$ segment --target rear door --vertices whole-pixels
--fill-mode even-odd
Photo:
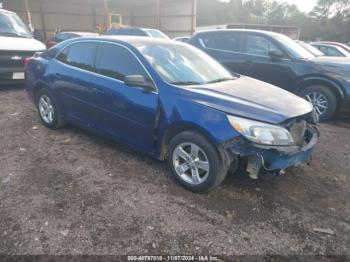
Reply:
[[[295,89],[294,85],[297,78],[297,74],[295,66],[295,61],[289,58],[279,46],[278,44],[268,37],[261,34],[247,33],[244,39],[244,49],[243,51],[247,65],[249,65],[249,69],[246,75],[280,87],[284,89],[291,90]],[[270,51],[274,51],[283,55],[283,57],[277,59],[275,58],[271,58],[269,54]]]
[[[52,74],[55,89],[59,96],[62,104],[68,117],[90,126],[91,116],[93,113],[91,94],[90,81],[92,73],[95,71],[94,64],[98,44],[95,42],[78,42],[72,44],[64,49],[56,58],[49,68]]]
[[[242,36],[241,32],[230,32],[226,31],[220,32],[221,31],[213,33],[207,34],[202,34],[198,36],[198,42],[201,48],[207,53],[218,61],[228,69],[232,72],[243,74],[247,73],[248,68],[245,62],[244,57],[241,53],[242,47]]]
[[[133,87],[125,85],[124,81],[124,77],[130,75],[141,75],[152,81],[145,69],[132,51],[122,45],[110,43],[101,43],[100,45],[96,67],[98,72],[91,79],[91,86],[95,93],[94,97],[96,114],[98,115],[98,128],[103,132],[110,136],[118,138],[132,145],[147,151],[151,150],[152,146],[153,131],[155,127],[156,115],[158,104],[158,93],[156,89],[152,92],[148,92],[140,87]]]

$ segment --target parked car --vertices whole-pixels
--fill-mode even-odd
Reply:
[[[191,37],[185,36],[181,36],[183,37],[177,37],[173,38],[174,41],[178,41],[182,42],[187,43]]]
[[[337,42],[323,41],[317,41],[319,42],[314,42],[314,44],[329,44],[334,46],[338,46],[344,49],[349,52],[350,52],[350,47],[346,44],[341,43]]]
[[[143,36],[147,37],[156,38],[169,39],[169,37],[165,34],[159,30],[155,29],[146,28],[126,27],[122,27],[124,28],[112,28],[106,31],[104,35],[120,35],[139,36]]]
[[[312,43],[312,46],[316,47],[318,49],[327,56],[332,57],[350,57],[350,52],[339,46],[330,44],[318,43]]]
[[[26,89],[38,110],[40,119],[46,127],[56,129],[68,123],[93,130],[100,134],[125,143],[160,160],[167,160],[172,173],[176,180],[186,188],[194,192],[203,192],[218,186],[224,179],[229,170],[236,170],[239,160],[247,161],[249,174],[255,179],[261,169],[277,172],[282,169],[309,161],[318,139],[317,116],[310,103],[284,90],[248,77],[233,75],[212,58],[196,48],[186,44],[169,40],[125,36],[75,39],[66,41],[39,56],[30,59],[26,69],[27,76]]]
[[[45,50],[45,46],[41,43],[33,38],[28,29],[17,15],[17,14],[0,8],[0,84],[15,84],[23,82],[25,77],[24,72],[24,61],[26,57],[30,57],[36,52]]]
[[[322,57],[326,55],[320,51],[320,50],[308,43],[301,41],[296,41],[297,43],[303,47],[312,54],[316,57]]]
[[[339,108],[349,108],[350,104],[350,60],[343,58],[316,57],[287,36],[273,32],[249,30],[221,30],[217,31],[198,32],[190,39],[189,43],[203,50],[227,67],[230,71],[249,76],[264,81],[282,88],[299,95],[313,103],[322,120],[329,119]],[[269,92],[265,94],[269,97]]]
[[[57,34],[52,38],[51,38],[44,42],[47,48],[48,49],[63,41],[74,38],[83,37],[94,36],[98,36],[98,34],[97,33],[87,32],[61,32]]]

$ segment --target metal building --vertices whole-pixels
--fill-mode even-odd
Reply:
[[[195,31],[196,25],[196,9],[197,0],[0,0],[3,4],[4,8],[15,12],[28,24],[38,30],[42,31],[44,38],[48,38],[58,29],[65,31],[95,31],[100,24],[110,25],[110,14],[115,14],[116,18],[120,16],[122,24],[133,26],[155,28],[160,29],[171,37],[180,36],[189,36]]]

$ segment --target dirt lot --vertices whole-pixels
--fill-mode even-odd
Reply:
[[[350,113],[321,126],[322,136],[312,166],[305,166],[288,170],[286,175],[278,178],[267,175],[258,181],[252,181],[242,175],[229,176],[221,187],[207,195],[195,195],[181,188],[170,177],[166,165],[113,142],[71,127],[58,131],[47,130],[40,124],[33,106],[28,100],[22,88],[8,88],[0,87],[0,254],[165,254],[282,254],[317,254],[350,255]],[[327,229],[328,233],[318,232],[317,229]]]

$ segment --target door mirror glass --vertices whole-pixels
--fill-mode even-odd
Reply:
[[[279,60],[283,58],[284,56],[284,54],[279,50],[270,50],[272,51],[268,51],[270,52],[268,53],[271,59],[275,60]]]
[[[141,87],[147,91],[154,91],[154,86],[152,82],[146,79],[145,78],[144,76],[140,75],[127,75],[129,76],[125,76],[124,81],[125,85],[133,87]]]

